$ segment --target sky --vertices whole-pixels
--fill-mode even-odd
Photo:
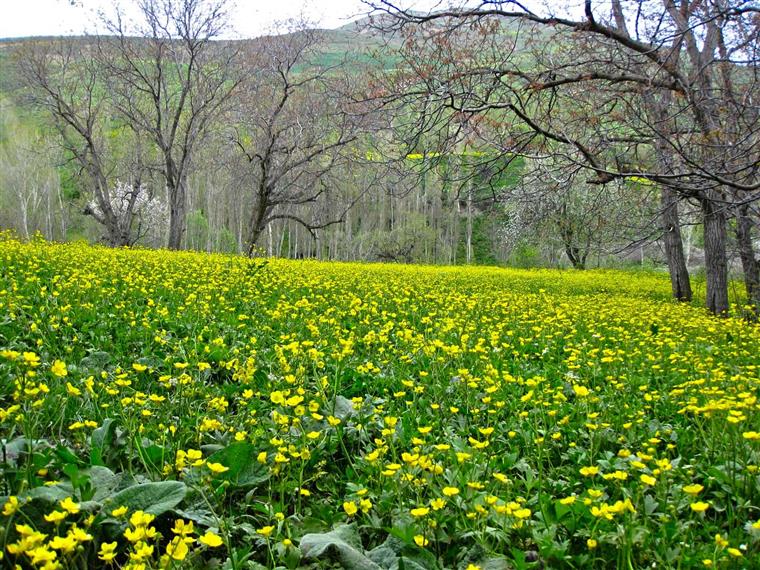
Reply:
[[[0,38],[39,36],[78,35],[98,32],[97,16],[100,11],[108,12],[116,3],[122,6],[127,14],[136,14],[135,0],[0,0]],[[259,36],[277,31],[276,23],[302,16],[316,27],[335,28],[367,15],[368,7],[360,0],[228,0],[232,7],[230,11],[233,31],[225,36],[231,38],[247,38]],[[397,4],[413,10],[427,11],[449,5],[473,2],[477,5],[477,0],[397,0]],[[581,0],[522,0],[522,4],[534,9],[542,5],[549,7],[577,5]]]
[[[0,0],[0,38],[9,37],[70,35],[78,35],[86,31],[90,33],[98,31],[94,24],[98,10],[108,9],[114,2],[106,0],[42,0]],[[366,14],[367,10],[360,0],[312,0],[308,2],[301,0],[234,0],[235,8],[231,11],[233,27],[237,37],[255,37],[272,31],[276,22],[304,14],[308,20],[328,29],[338,27]],[[131,2],[127,0],[122,0],[121,4],[126,8]]]

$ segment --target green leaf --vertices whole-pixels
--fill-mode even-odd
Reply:
[[[176,481],[165,481],[163,482],[154,482],[141,484],[129,487],[115,494],[108,500],[109,508],[115,508],[126,506],[131,511],[141,510],[157,516],[177,506],[186,496],[187,488],[184,483]]]
[[[234,486],[243,488],[255,486],[269,479],[269,468],[257,461],[258,449],[249,442],[236,442],[217,452],[207,458],[207,463],[220,463],[230,469],[218,477],[229,481]]]
[[[58,445],[54,452],[57,457],[63,462],[68,465],[85,465],[85,463],[76,456],[71,450],[66,447],[62,445]]]
[[[304,535],[300,542],[300,547],[304,560],[334,560],[338,562],[347,570],[383,570],[380,566],[364,555],[359,538],[353,525],[342,525],[327,533],[311,534]]]
[[[91,436],[91,444],[90,461],[91,465],[105,465],[104,460],[104,453],[113,443],[115,436],[116,424],[112,418],[106,418],[101,426],[94,430]]]
[[[102,351],[94,351],[80,361],[80,367],[88,369],[91,371],[101,371],[111,362],[111,356],[109,353]]]
[[[333,403],[332,415],[343,421],[355,414],[353,403],[342,395],[338,395]]]
[[[29,491],[26,496],[31,498],[49,502],[57,502],[73,495],[73,488],[69,482],[64,482],[57,485],[38,487]]]
[[[134,480],[129,474],[114,474],[110,469],[100,466],[95,466],[89,469],[77,471],[76,475],[80,485],[87,483],[93,492],[90,500],[96,503],[100,503],[125,486],[132,484]],[[29,491],[28,496],[32,498],[50,502],[56,502],[76,495],[72,481],[63,481],[54,485],[38,487]]]
[[[180,517],[194,522],[205,527],[215,527],[218,525],[218,521],[210,510],[200,507],[192,507],[186,510],[178,509],[174,509],[173,513]]]

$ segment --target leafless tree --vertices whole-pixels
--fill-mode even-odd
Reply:
[[[102,93],[101,71],[92,57],[91,45],[85,40],[61,40],[27,42],[16,54],[17,65],[29,99],[37,106],[47,111],[60,137],[64,153],[77,167],[92,196],[95,207],[86,207],[84,211],[104,227],[106,243],[114,246],[127,245],[132,242],[132,227],[135,205],[140,193],[135,191],[119,213],[112,206],[111,192],[117,175],[111,160],[104,130],[108,128],[109,114]]]
[[[333,194],[337,185],[328,177],[345,159],[349,147],[358,140],[360,124],[364,115],[351,107],[350,100],[344,96],[349,78],[339,67],[319,65],[320,31],[307,29],[302,23],[295,23],[288,34],[262,38],[248,45],[245,56],[248,79],[230,121],[235,126],[232,139],[245,165],[244,179],[253,190],[246,244],[247,253],[251,255],[264,230],[275,220],[292,220],[316,237],[316,231],[343,222],[346,211],[358,196],[345,203]],[[355,150],[355,159],[361,160]],[[330,200],[329,208],[323,203]]]
[[[558,242],[573,267],[577,269],[585,269],[590,255],[605,256],[630,251],[632,243],[641,248],[650,240],[645,228],[652,223],[652,191],[647,185],[621,181],[613,182],[603,187],[587,183],[581,167],[550,160],[525,160],[520,182],[509,189],[499,198],[515,205],[522,225],[549,242]]]
[[[728,312],[727,237],[728,219],[735,217],[749,300],[759,304],[758,267],[750,233],[757,227],[751,209],[760,197],[758,75],[760,8],[751,2],[648,0],[584,2],[583,12],[573,16],[553,10],[534,11],[515,0],[469,2],[425,14],[408,11],[386,0],[367,3],[386,17],[378,19],[380,28],[404,34],[407,67],[395,79],[404,85],[403,96],[424,102],[426,113],[417,130],[437,131],[449,142],[462,135],[462,125],[479,126],[483,142],[510,154],[557,155],[590,171],[589,183],[602,185],[619,179],[645,179],[663,186],[664,237],[673,275],[674,296],[688,299],[690,291],[678,235],[677,198],[693,200],[700,205],[705,236],[708,308],[718,315]]]
[[[156,147],[158,155],[157,166],[166,182],[169,211],[169,249],[179,249],[182,245],[187,213],[187,184],[197,149],[242,81],[236,70],[237,44],[217,40],[228,27],[227,0],[137,0],[140,21],[132,22],[116,7],[112,15],[104,14],[102,19],[110,35],[98,38],[96,64],[106,80],[109,97],[129,128],[147,137]]]

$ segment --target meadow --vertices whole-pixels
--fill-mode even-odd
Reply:
[[[343,568],[369,570],[556,568],[760,568],[760,327],[739,318],[715,318],[699,307],[670,302],[668,276],[651,273],[528,270],[327,263],[54,244],[3,239],[0,248],[0,566],[28,568]]]

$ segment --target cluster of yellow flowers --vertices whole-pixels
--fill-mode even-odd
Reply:
[[[356,523],[378,531],[396,525],[411,547],[439,556],[443,565],[459,560],[473,544],[490,553],[537,550],[549,566],[603,567],[612,558],[630,566],[667,565],[677,532],[692,551],[680,550],[683,567],[720,565],[760,556],[760,524],[752,506],[759,503],[760,426],[760,328],[739,318],[718,319],[695,307],[668,301],[668,280],[657,274],[602,271],[567,272],[370,265],[269,260],[267,266],[237,257],[18,242],[0,241],[0,311],[6,331],[0,338],[0,375],[11,379],[0,388],[0,430],[34,441],[57,441],[85,462],[93,458],[115,470],[127,468],[149,478],[181,481],[201,493],[232,533],[225,540],[198,522],[118,509],[103,515],[121,522],[122,534],[106,539],[92,510],[76,511],[86,498],[77,494],[47,510],[37,526],[14,520],[27,508],[29,488],[59,486],[69,478],[60,459],[39,460],[3,504],[8,556],[35,567],[54,568],[77,553],[131,568],[199,564],[233,540],[255,541],[268,553],[257,561],[275,567],[304,533],[303,520]]]

